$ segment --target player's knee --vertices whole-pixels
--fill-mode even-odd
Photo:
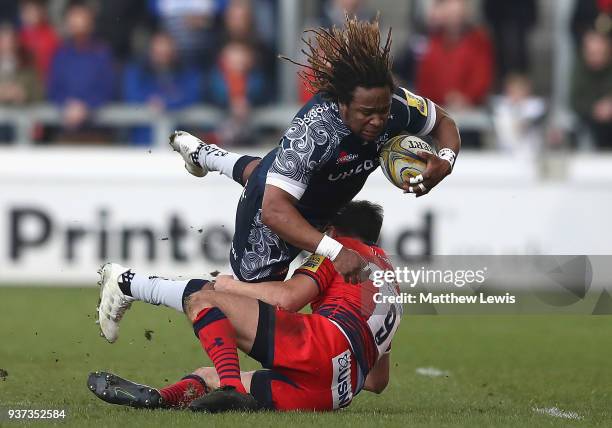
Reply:
[[[204,309],[214,306],[214,291],[210,290],[202,289],[202,290],[192,294],[186,299],[185,303],[185,307],[186,313],[190,321],[194,321],[197,317],[198,313]]]

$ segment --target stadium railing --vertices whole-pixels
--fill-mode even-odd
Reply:
[[[215,128],[223,119],[226,113],[221,109],[203,105],[191,107],[181,110],[158,113],[144,106],[121,104],[113,104],[99,109],[92,115],[92,124],[111,127],[150,126],[153,131],[153,147],[165,147],[168,136],[177,124],[185,126],[207,128]],[[33,128],[40,124],[53,125],[62,125],[61,110],[50,104],[39,104],[26,107],[0,107],[0,124],[11,126],[15,129],[13,143],[20,146],[32,145]],[[254,109],[251,118],[252,125],[256,128],[279,129],[285,129],[299,109],[300,105],[278,105]],[[453,116],[461,129],[467,129],[485,132],[492,130],[491,118],[484,109],[459,112],[453,112]]]

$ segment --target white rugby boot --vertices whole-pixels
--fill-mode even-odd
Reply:
[[[189,173],[197,177],[203,177],[208,173],[208,169],[199,162],[199,155],[205,155],[208,151],[201,152],[201,149],[206,148],[212,149],[217,146],[208,144],[189,133],[184,131],[176,130],[169,138],[169,143],[173,150],[179,153],[182,157],[185,163],[185,167]]]
[[[97,283],[100,287],[100,299],[97,310],[98,318],[97,322],[101,330],[101,334],[108,342],[113,343],[117,340],[119,331],[119,324],[125,312],[130,308],[134,298],[123,293],[119,286],[122,274],[126,273],[130,269],[115,263],[106,263],[99,268],[98,272],[101,280]]]

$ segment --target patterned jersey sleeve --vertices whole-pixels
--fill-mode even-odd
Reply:
[[[393,97],[392,110],[392,114],[397,117],[401,118],[402,123],[405,123],[404,130],[413,135],[420,136],[428,135],[432,130],[436,121],[436,111],[435,104],[430,100],[415,94],[402,87],[398,87],[395,91]]]
[[[275,159],[267,174],[266,183],[284,190],[299,200],[306,190],[311,176],[319,167],[327,162],[332,155],[334,147],[339,143],[341,136],[338,131],[340,124],[338,122],[339,118],[334,108],[335,106],[328,103],[316,104],[304,115],[295,117],[291,125],[284,135]]]
[[[294,273],[294,275],[301,274],[307,275],[313,279],[317,286],[320,294],[331,284],[336,274],[335,268],[332,262],[328,258],[315,254],[311,254],[304,262]]]

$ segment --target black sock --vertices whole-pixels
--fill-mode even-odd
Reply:
[[[241,185],[244,186],[243,178],[244,172],[249,163],[255,160],[261,160],[261,158],[247,155],[244,155],[236,161],[232,171],[232,179]]]
[[[131,282],[135,275],[135,273],[131,272],[131,269],[122,274],[121,277],[120,281],[118,283],[119,287],[123,293],[123,294],[128,296],[133,297],[131,291]]]
[[[209,281],[201,279],[191,279],[187,284],[184,290],[182,298],[183,306],[184,311],[185,309],[185,305],[186,301],[190,295],[199,291],[206,285]]]

